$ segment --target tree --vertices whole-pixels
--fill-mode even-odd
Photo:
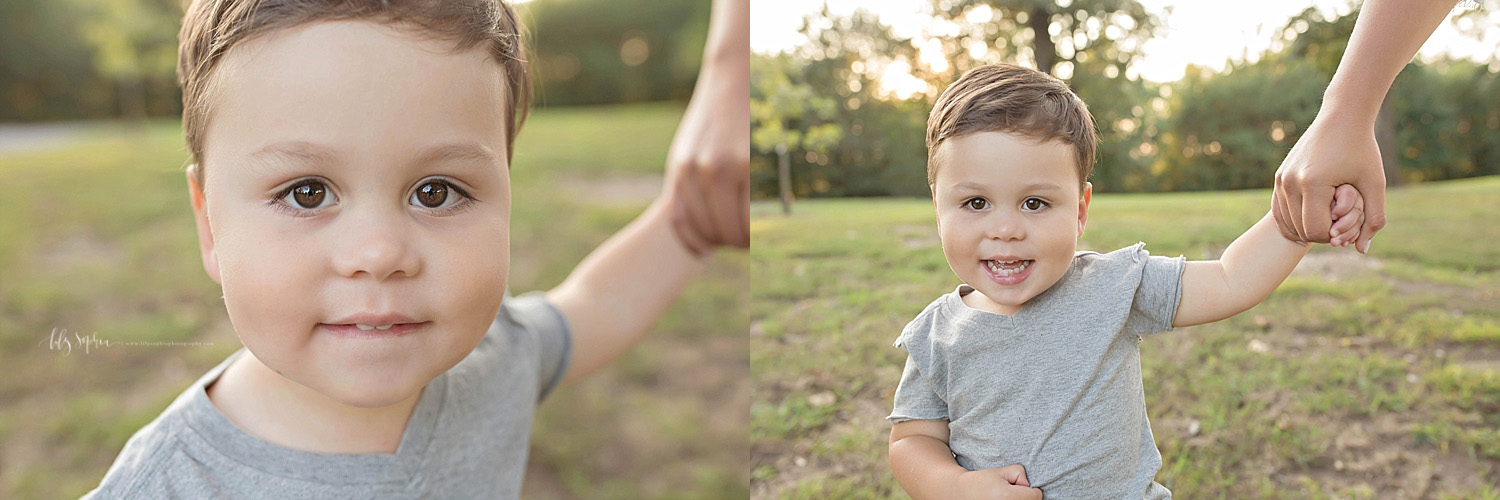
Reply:
[[[1265,57],[1253,63],[1239,62],[1220,74],[1190,65],[1184,78],[1173,86],[1164,132],[1157,143],[1162,150],[1157,165],[1156,187],[1166,190],[1206,190],[1264,188],[1272,185],[1276,168],[1316,114],[1322,91],[1328,82],[1311,63],[1299,58]]]
[[[956,0],[939,2],[936,15],[956,25],[958,34],[940,38],[948,68],[936,68],[926,77],[935,81],[938,89],[975,66],[997,62],[1032,65],[1067,82],[1090,107],[1101,141],[1094,179],[1096,191],[1115,191],[1142,188],[1154,155],[1150,142],[1158,130],[1148,102],[1157,96],[1157,89],[1141,79],[1130,66],[1142,57],[1142,47],[1158,30],[1162,21],[1135,0],[1077,0],[1056,2],[1035,0]]]
[[[183,15],[181,6],[169,0],[79,0],[78,5],[84,16],[79,25],[79,34],[94,50],[93,62],[97,73],[116,82],[121,115],[139,123],[148,114],[147,91],[150,82],[164,77],[170,79],[175,67],[177,52],[176,29]]]
[[[707,36],[711,2],[696,0],[537,0],[520,6],[524,22],[532,34],[533,71],[538,91],[538,106],[558,106],[688,99],[691,95],[702,59],[702,50]]]
[[[752,144],[763,153],[776,152],[778,161],[777,176],[783,214],[789,214],[793,195],[791,182],[790,159],[792,151],[798,150],[816,154],[826,154],[842,137],[842,127],[830,121],[835,118],[837,105],[831,97],[821,95],[805,83],[793,81],[794,64],[788,56],[753,56],[751,69],[752,89],[751,115],[752,119]]]

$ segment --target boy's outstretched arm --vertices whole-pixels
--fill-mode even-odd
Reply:
[[[559,286],[547,292],[547,298],[563,313],[572,335],[572,357],[562,381],[567,384],[598,370],[639,342],[680,294],[689,281],[704,267],[706,260],[695,257],[672,232],[670,205],[660,198],[640,216],[588,255]]]
[[[949,431],[947,420],[909,420],[893,424],[888,448],[889,460],[894,474],[905,491],[915,500],[940,499],[999,499],[1043,499],[1043,491],[1031,488],[1021,465],[1012,465],[1000,468],[969,471],[958,465],[948,445]]]
[[[1227,248],[1218,261],[1187,261],[1182,278],[1182,297],[1173,323],[1173,327],[1188,326],[1218,321],[1248,310],[1268,297],[1289,275],[1309,249],[1308,244],[1290,241],[1283,237],[1272,214],[1268,213]],[[1332,205],[1331,234],[1335,240],[1352,241],[1358,237],[1360,227],[1364,222],[1364,206],[1361,194],[1348,184],[1337,187]]]
[[[729,245],[748,248],[749,93],[748,74],[749,55],[748,0],[715,0],[699,81],[671,145],[663,195],[646,212],[586,257],[564,282],[546,295],[562,312],[572,330],[572,357],[562,382],[567,383],[593,373],[639,342],[698,272],[715,247]]]

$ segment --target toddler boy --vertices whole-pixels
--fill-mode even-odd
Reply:
[[[664,198],[587,257],[564,282],[552,291],[508,297],[511,147],[529,105],[530,91],[520,26],[512,9],[497,0],[411,1],[195,0],[182,26],[178,73],[184,94],[184,129],[193,162],[187,176],[205,270],[223,288],[226,310],[244,348],[198,380],[155,420],[132,437],[90,498],[516,498],[520,489],[534,409],[554,387],[597,370],[639,341],[704,264],[674,232],[672,197]],[[723,244],[710,236],[697,235],[696,247]]]
[[[1096,136],[1087,106],[1062,82],[1038,71],[1011,65],[991,65],[969,71],[940,96],[928,121],[929,177],[946,261],[964,284],[928,305],[904,330],[896,344],[909,353],[891,416],[890,463],[899,482],[915,499],[1010,498],[1087,499],[1169,499],[1170,491],[1152,480],[1162,463],[1147,419],[1137,345],[1143,334],[1220,320],[1245,311],[1266,298],[1287,277],[1307,251],[1307,245],[1284,239],[1269,214],[1231,244],[1217,262],[1151,256],[1138,244],[1106,254],[1075,251],[1088,217]],[[1362,222],[1362,200],[1347,184],[1335,196],[1333,241],[1353,241]]]

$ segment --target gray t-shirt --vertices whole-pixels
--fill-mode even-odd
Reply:
[[[233,360],[244,353],[243,348],[194,383],[159,416],[130,439],[98,487],[84,498],[263,498],[267,499],[518,498],[525,465],[533,414],[538,402],[555,386],[567,367],[570,351],[570,334],[562,314],[538,292],[504,300],[501,310],[478,346],[461,362],[426,384],[395,454],[324,454],[293,450],[265,442],[236,427],[209,401],[205,389]]]
[[[1138,350],[1141,334],[1170,330],[1181,295],[1184,258],[1152,257],[1139,244],[1107,254],[1079,251],[1062,279],[1009,316],[969,308],[960,297],[974,290],[966,285],[936,300],[905,328],[897,342],[909,355],[889,420],[949,420],[950,447],[958,463],[969,471],[1023,464],[1030,484],[1041,489],[1048,499],[1170,499],[1170,491],[1153,481],[1161,462],[1146,413]]]

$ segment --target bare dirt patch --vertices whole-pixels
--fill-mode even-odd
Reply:
[[[1342,249],[1337,251],[1309,253],[1302,259],[1294,270],[1292,275],[1308,275],[1317,276],[1332,281],[1344,281],[1357,276],[1366,276],[1376,272],[1383,267],[1383,263],[1379,259],[1360,254],[1352,250]]]

